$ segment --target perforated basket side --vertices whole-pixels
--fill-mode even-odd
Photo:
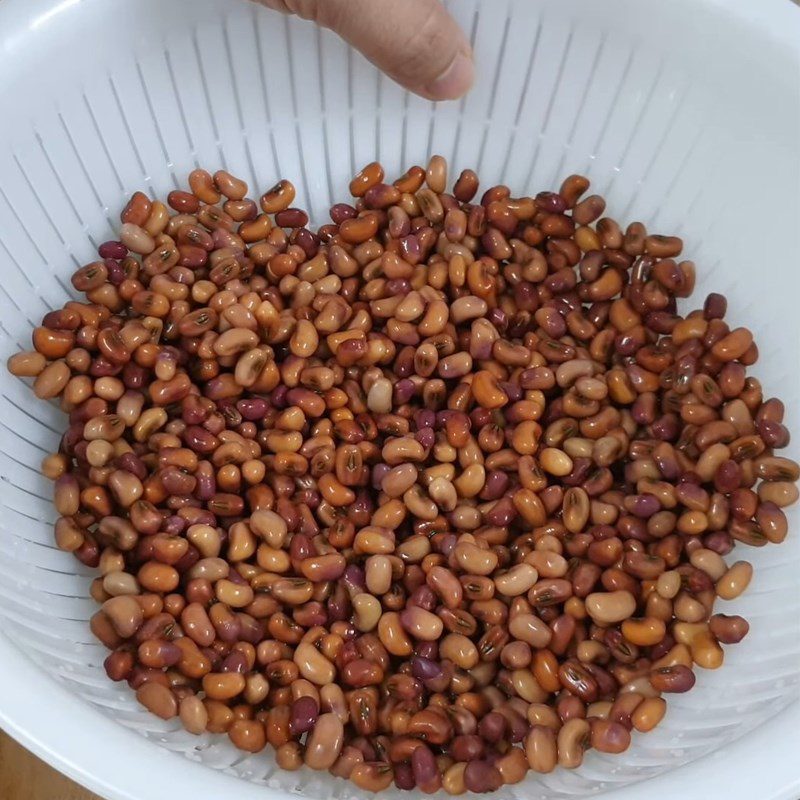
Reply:
[[[181,185],[194,166],[223,167],[246,178],[254,193],[286,175],[298,185],[298,200],[321,225],[331,202],[344,196],[349,178],[361,165],[378,157],[392,176],[436,151],[449,158],[452,174],[471,166],[489,183],[505,182],[517,193],[555,187],[569,172],[586,172],[618,220],[643,219],[651,230],[679,233],[698,268],[697,305],[710,288],[730,296],[730,321],[754,328],[762,356],[755,370],[769,393],[786,399],[788,424],[798,430],[800,318],[794,309],[793,221],[798,217],[799,105],[792,76],[798,59],[777,40],[764,60],[765,36],[712,3],[651,4],[458,0],[450,4],[474,42],[482,73],[474,91],[460,102],[436,105],[406,94],[327,32],[235,2],[85,0],[65,3],[4,1],[0,9],[0,102],[14,110],[14,124],[0,127],[0,356],[28,346],[31,329],[46,311],[60,305],[70,293],[69,276],[114,230],[125,195],[140,187],[158,197]],[[350,797],[358,791],[323,774],[276,772],[271,754],[245,756],[219,737],[194,737],[143,712],[127,689],[108,682],[101,665],[105,654],[88,631],[90,573],[52,545],[51,487],[37,472],[42,457],[56,446],[65,420],[54,406],[36,402],[24,381],[0,373],[0,615],[4,635],[73,696],[166,749],[241,778],[304,795]],[[780,548],[737,548],[733,557],[753,560],[757,570],[749,593],[724,609],[745,614],[753,630],[743,645],[727,649],[724,669],[700,675],[695,691],[672,700],[663,726],[617,758],[590,753],[581,769],[535,778],[501,791],[504,796],[569,799],[664,774],[754,731],[797,698],[800,679],[800,600],[796,583],[800,548],[796,534]],[[182,759],[172,758],[157,768],[180,776]],[[42,71],[58,63],[58,78],[41,84]]]

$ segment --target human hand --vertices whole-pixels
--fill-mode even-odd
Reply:
[[[463,32],[438,0],[257,0],[268,7],[286,13],[295,14],[332,30],[360,51],[373,63],[390,77],[406,88],[428,99],[435,100],[455,99],[463,95],[472,85],[474,74],[471,47]]]

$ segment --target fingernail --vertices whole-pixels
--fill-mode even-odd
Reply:
[[[425,87],[425,92],[431,99],[438,100],[456,99],[462,96],[472,85],[474,78],[474,64],[470,55],[459,51],[451,63],[439,77]]]

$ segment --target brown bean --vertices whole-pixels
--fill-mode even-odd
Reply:
[[[230,200],[241,200],[246,196],[248,188],[245,182],[235,177],[226,171],[220,170],[215,173],[213,177],[214,184],[220,193]]]
[[[136,696],[138,701],[148,709],[148,711],[165,720],[173,718],[178,715],[178,704],[174,695],[168,687],[155,682],[148,682],[143,684],[137,689]]]
[[[235,719],[228,730],[228,735],[231,741],[238,749],[253,753],[257,753],[264,749],[267,742],[266,735],[263,723],[259,720],[247,719]]]
[[[660,692],[671,692],[680,693],[685,692],[692,688],[696,680],[692,671],[684,665],[675,665],[654,670],[650,675],[650,682],[655,689]]]
[[[235,672],[228,672],[224,673],[209,673],[203,676],[202,683],[203,690],[208,698],[214,700],[227,701],[231,700],[240,694],[245,689],[245,677],[241,673]]]
[[[709,629],[712,635],[720,642],[724,644],[734,644],[739,642],[746,636],[749,631],[749,624],[741,616],[733,615],[715,614],[709,620]]]
[[[262,210],[267,214],[274,214],[289,207],[295,198],[295,188],[292,183],[286,180],[281,180],[260,197],[260,203]]]
[[[592,719],[590,723],[590,741],[593,748],[601,752],[610,753],[620,753],[625,751],[630,745],[631,738],[630,733],[624,726],[619,723],[601,719]]]

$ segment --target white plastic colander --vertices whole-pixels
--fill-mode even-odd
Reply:
[[[138,188],[163,197],[197,165],[242,175],[256,194],[284,175],[298,186],[298,200],[321,225],[331,201],[345,198],[348,178],[363,164],[379,158],[391,177],[438,151],[456,172],[474,167],[484,183],[506,182],[516,194],[556,187],[569,172],[586,172],[618,221],[643,220],[651,230],[682,235],[699,274],[695,305],[712,289],[728,295],[730,321],[753,328],[762,353],[755,370],[768,395],[780,394],[796,437],[788,453],[798,458],[800,383],[797,235],[800,218],[800,12],[786,0],[482,0],[458,0],[448,3],[475,45],[479,79],[466,100],[436,105],[408,95],[327,32],[234,0],[0,0],[0,358],[29,345],[32,326],[71,293],[69,275],[114,233],[125,197]],[[65,420],[56,408],[36,401],[27,385],[0,369],[0,724],[59,769],[112,800],[188,800],[192,798],[348,797],[359,795],[354,786],[318,773],[277,771],[270,752],[246,757],[221,737],[194,737],[144,712],[126,688],[108,681],[101,666],[105,653],[88,631],[90,572],[53,546],[51,487],[37,472],[42,456],[55,448]],[[757,566],[748,593],[722,610],[748,617],[752,632],[740,646],[727,648],[724,668],[700,675],[694,691],[672,698],[663,724],[652,734],[635,736],[630,750],[617,758],[590,753],[579,771],[560,770],[499,791],[501,797],[565,799],[577,797],[796,800],[800,792],[797,728],[800,723],[800,520],[795,510],[785,545],[734,551]]]

